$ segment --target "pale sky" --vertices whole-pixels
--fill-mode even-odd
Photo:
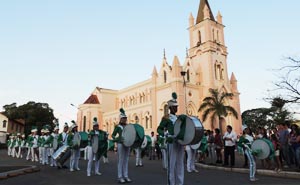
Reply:
[[[120,89],[150,78],[154,64],[158,69],[162,63],[163,51],[165,47],[167,59],[170,65],[175,54],[183,65],[185,57],[185,48],[189,46],[188,19],[191,12],[196,17],[200,0],[154,0],[150,1],[140,0],[91,0],[87,1],[79,0],[10,0],[0,2],[0,71],[0,107],[15,102],[19,105],[32,101],[48,103],[54,110],[61,123],[75,119],[77,111],[70,103],[78,105],[84,102],[96,86],[112,89]],[[274,73],[271,69],[278,68],[283,62],[283,58],[287,56],[299,57],[300,29],[299,19],[300,15],[300,0],[253,0],[249,1],[235,0],[209,0],[214,16],[220,11],[223,16],[223,22],[225,26],[225,41],[228,48],[228,67],[229,73],[234,72],[237,79],[242,111],[260,107],[269,107],[270,105],[262,100],[268,94],[267,90],[272,88],[272,82],[276,80]]]

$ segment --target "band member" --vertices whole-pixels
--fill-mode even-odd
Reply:
[[[59,137],[58,131],[59,133],[59,128],[58,123],[54,129],[53,133],[51,134],[52,140],[52,142],[50,150],[50,155],[52,156],[54,153],[58,148],[58,135]],[[50,161],[50,165],[52,168],[52,166],[56,167],[57,165],[56,161],[51,157]]]
[[[169,165],[168,166],[168,184],[173,185],[183,185],[184,183],[184,146],[180,145],[176,140],[178,139],[174,137],[174,125],[177,118],[176,114],[178,109],[177,97],[176,93],[172,93],[172,99],[168,101],[168,105],[170,112],[170,114],[163,117],[157,130],[160,136],[164,136],[167,137],[167,148]],[[166,128],[168,132],[165,136],[165,128]]]
[[[38,139],[38,143],[39,159],[40,163],[43,164],[44,152],[44,147],[43,145],[45,140],[44,135],[45,137],[45,129],[43,129],[45,128],[41,129],[41,135]]]
[[[64,145],[68,145],[68,137],[69,127],[67,123],[65,123],[64,126],[63,132],[59,134],[58,139],[58,147],[60,147]],[[63,164],[65,163],[61,164],[60,162],[57,162],[57,165],[59,169],[62,168],[66,168],[68,167]]]
[[[158,141],[160,149],[161,149],[162,157],[162,163],[163,169],[165,169],[166,170],[168,166],[167,155],[166,137],[168,132],[166,128],[165,129],[165,134],[163,136],[159,135]]]
[[[128,163],[130,151],[130,147],[127,147],[122,144],[123,142],[122,132],[127,123],[127,117],[125,113],[124,109],[121,108],[120,111],[120,120],[119,124],[115,127],[113,133],[112,132],[112,137],[115,142],[117,142],[118,162],[118,182],[124,184],[122,183],[131,182],[133,181],[128,177]],[[115,136],[119,135],[118,136],[118,137]]]
[[[103,175],[99,172],[100,164],[100,159],[103,155],[107,149],[107,133],[101,130],[99,130],[99,125],[97,121],[97,118],[94,118],[93,125],[93,129],[89,134],[89,144],[88,161],[87,172],[87,176],[91,176],[91,172],[92,166],[93,161],[95,161],[95,174],[98,175]]]
[[[8,156],[11,156],[12,154],[12,146],[13,138],[12,140],[13,136],[11,135],[10,135],[8,140],[7,141],[8,152]]]
[[[35,127],[30,131],[32,132],[32,136],[31,136],[29,141],[30,143],[31,154],[31,158],[32,162],[39,162],[39,157],[38,159],[39,154],[38,143],[39,136],[37,135],[37,131],[38,131],[36,127]]]
[[[32,144],[31,139],[32,141],[33,133],[31,129],[31,134],[29,135],[28,136],[26,140],[27,152],[26,160],[28,161],[31,160],[31,155],[32,157],[31,152]]]
[[[49,163],[49,159],[50,147],[52,143],[52,135],[51,137],[50,132],[47,128],[43,131],[45,132],[44,138],[43,149],[44,147],[43,152],[43,165],[48,165]]]
[[[142,151],[141,147],[137,147],[136,149],[135,147],[136,159],[136,167],[142,167],[143,166],[142,159]]]
[[[16,158],[20,158],[21,154],[21,148],[22,140],[20,132],[19,134],[18,132],[15,140],[15,145],[14,146],[15,156]]]
[[[78,127],[75,122],[76,121],[72,120],[71,132],[69,133],[68,140],[68,145],[70,146],[71,150],[70,167],[70,171],[73,172],[75,170],[79,171],[80,170],[79,166],[80,150],[80,145],[81,137],[77,129],[78,129]]]
[[[253,142],[253,137],[250,128],[247,128],[249,127],[243,125],[243,131],[244,133],[240,138],[238,142],[238,146],[243,148],[246,155],[249,161],[250,170],[250,181],[256,181],[259,179],[255,178],[256,167],[256,163],[254,158],[252,154],[251,145]]]

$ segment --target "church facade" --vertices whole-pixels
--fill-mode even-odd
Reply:
[[[120,90],[114,90],[96,87],[86,101],[80,105],[77,115],[78,130],[85,131],[92,129],[92,121],[94,117],[98,118],[100,125],[100,129],[107,131],[111,134],[119,121],[119,109],[124,108],[128,117],[128,123],[140,123],[144,128],[146,134],[150,134],[152,130],[155,132],[163,116],[168,113],[167,101],[171,99],[172,92],[176,92],[178,96],[178,114],[185,114],[202,118],[202,113],[198,111],[203,99],[210,95],[209,88],[217,89],[221,92],[233,93],[234,97],[225,101],[226,105],[232,106],[241,116],[239,94],[237,87],[237,81],[233,73],[229,76],[227,69],[227,49],[224,37],[224,26],[222,20],[222,16],[220,12],[214,17],[207,0],[201,0],[196,18],[191,14],[189,18],[189,33],[190,45],[184,62],[182,65],[176,55],[172,61],[167,61],[166,57],[163,57],[161,65],[158,69],[154,67],[150,78],[141,82]],[[208,118],[203,124],[206,129],[219,128],[219,121],[224,132],[226,125],[231,125],[236,132],[240,134],[241,128],[241,117],[237,119],[229,113],[227,117],[220,118]]]

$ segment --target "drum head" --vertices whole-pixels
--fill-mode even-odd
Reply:
[[[178,143],[182,145],[186,145],[191,144],[191,145],[196,144],[198,144],[201,140],[204,134],[204,129],[200,120],[195,117],[188,117],[187,115],[186,120],[186,126],[185,130],[184,139],[182,140],[178,140]],[[179,134],[181,127],[182,122],[181,119],[177,119],[174,126],[174,135],[176,136]]]
[[[252,151],[257,152],[256,158],[257,157],[259,159],[265,159],[270,156],[270,151],[271,151],[269,146],[268,143],[261,139],[258,139],[253,142],[251,147]]]
[[[199,148],[201,144],[201,140],[199,143],[192,145],[191,144],[191,148],[195,150],[199,149]]]
[[[134,144],[136,136],[137,135],[136,132],[135,128],[133,124],[129,124],[125,126],[122,133],[122,137],[124,138],[123,145],[127,147],[130,147]]]
[[[148,140],[146,136],[145,135],[143,142],[141,146],[142,149],[146,148],[148,144]]]

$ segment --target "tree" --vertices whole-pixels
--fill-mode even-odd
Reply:
[[[234,96],[232,93],[227,93],[223,92],[221,93],[216,89],[209,89],[211,96],[207,97],[204,98],[203,101],[198,110],[198,112],[203,111],[204,111],[202,115],[202,120],[205,121],[209,115],[211,115],[212,121],[212,129],[213,127],[213,118],[218,117],[219,119],[219,127],[222,133],[221,121],[220,123],[220,121],[223,115],[224,116],[226,117],[229,114],[227,113],[231,113],[235,116],[234,117],[238,119],[238,114],[236,110],[232,107],[228,105],[225,105],[225,100]]]
[[[8,105],[3,106],[4,110],[5,110],[4,114],[10,119],[21,119],[25,120],[25,134],[27,135],[30,133],[32,126],[37,126],[40,130],[43,126],[47,125],[51,125],[49,126],[54,127],[53,121],[55,118],[53,113],[53,109],[49,107],[50,106],[46,103],[36,103],[33,101],[31,101],[26,104],[22,105],[18,107],[15,103]]]
[[[292,121],[291,115],[292,114],[283,107],[286,105],[287,101],[280,97],[275,97],[270,101],[271,107],[269,108],[260,108],[244,111],[242,114],[242,118],[243,124],[245,124],[249,127],[254,131],[259,127],[266,127],[270,129],[274,129],[277,125],[286,121]]]
[[[256,108],[258,109],[253,109],[244,111],[242,114],[242,118],[243,124],[247,125],[253,131],[257,130],[260,127],[265,127],[272,128],[276,127],[276,124],[275,124],[271,115],[272,110],[269,108]]]
[[[281,91],[284,95],[287,102],[288,103],[300,103],[300,89],[299,85],[300,81],[300,60],[297,60],[291,57],[288,57],[286,61],[287,61],[287,64],[279,69],[277,70],[279,71],[285,73],[279,76],[279,80],[275,83],[276,88],[277,86],[277,90]]]

